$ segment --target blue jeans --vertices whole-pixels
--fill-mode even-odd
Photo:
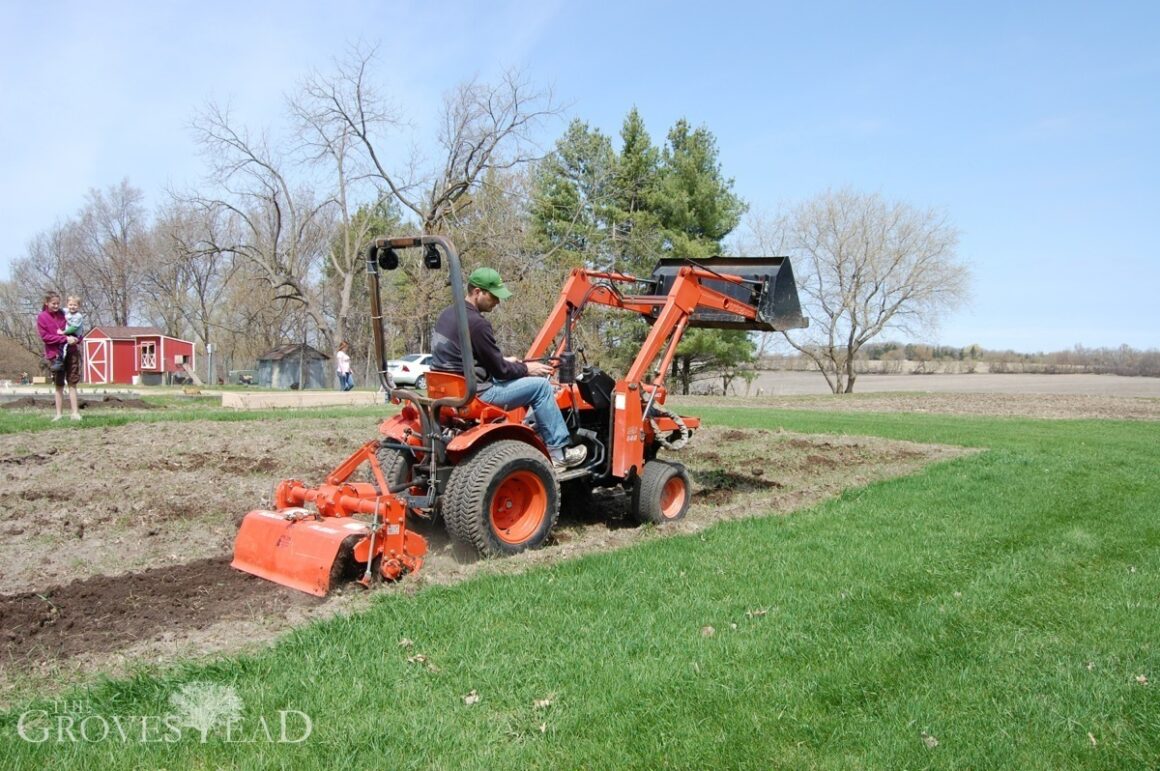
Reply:
[[[563,448],[571,444],[571,438],[560,408],[556,403],[554,391],[548,379],[543,377],[529,376],[509,381],[496,381],[486,390],[478,394],[479,398],[486,403],[506,409],[522,406],[530,406],[535,416],[535,428],[549,449]]]

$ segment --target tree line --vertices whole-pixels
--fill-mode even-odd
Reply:
[[[895,374],[915,374],[936,373],[969,374],[984,372],[995,374],[1111,374],[1121,376],[1160,377],[1160,349],[1141,350],[1125,345],[1114,347],[1087,347],[1080,345],[1065,350],[1033,353],[985,348],[977,343],[961,347],[887,341],[867,344],[856,358],[855,367],[860,373]],[[800,354],[790,355],[771,355],[760,358],[758,365],[759,369],[787,369],[804,370],[817,369],[812,359]]]
[[[206,346],[212,345],[218,374],[252,367],[260,353],[286,343],[302,342],[330,354],[341,341],[349,342],[356,369],[370,378],[371,344],[363,249],[372,236],[422,233],[448,236],[457,246],[468,269],[485,264],[497,268],[518,295],[496,311],[495,326],[504,349],[522,350],[546,317],[569,270],[579,266],[648,276],[658,257],[700,258],[729,252],[731,235],[742,253],[794,255],[805,312],[815,319],[811,329],[786,339],[805,355],[815,356],[835,391],[852,390],[855,373],[848,365],[862,346],[889,325],[931,321],[966,295],[966,274],[954,252],[957,234],[943,217],[873,195],[831,190],[772,219],[752,215],[721,168],[716,139],[709,130],[680,120],[655,144],[636,108],[628,111],[616,141],[577,118],[546,153],[534,144],[546,124],[563,116],[554,96],[513,71],[492,82],[469,80],[445,95],[439,111],[433,152],[405,151],[408,119],[375,82],[376,50],[356,47],[328,73],[311,74],[288,99],[284,132],[241,124],[224,105],[210,104],[198,111],[192,126],[206,166],[206,183],[196,190],[170,190],[158,208],[146,211],[144,193],[128,180],[89,193],[81,209],[37,235],[0,285],[0,333],[38,352],[34,321],[44,289],[82,296],[91,323],[120,326],[147,325],[199,343],[203,376]],[[397,271],[384,275],[384,322],[392,356],[427,349],[433,318],[447,301],[446,274],[424,269],[418,260],[405,260]],[[683,339],[670,377],[685,389],[699,379],[737,377],[751,370],[768,342],[739,331],[693,329]],[[632,359],[646,331],[643,320],[596,314],[577,341],[588,359],[616,371]],[[736,239],[743,221],[751,237]]]

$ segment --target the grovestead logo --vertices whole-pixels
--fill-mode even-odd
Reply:
[[[29,710],[21,714],[16,728],[21,739],[33,743],[64,742],[176,743],[182,741],[241,743],[301,743],[309,738],[313,729],[312,719],[300,710],[279,710],[271,715],[246,716],[243,701],[232,686],[193,681],[169,696],[170,711],[163,714],[141,715],[105,714],[95,710],[84,700],[55,702],[51,710]]]
[[[219,722],[228,727],[231,723],[242,719],[242,702],[233,687],[209,683],[194,682],[183,686],[179,692],[170,695],[169,701],[180,726],[192,728],[199,732],[201,742],[205,743],[210,732]]]

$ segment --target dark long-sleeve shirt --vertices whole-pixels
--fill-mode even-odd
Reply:
[[[505,360],[495,339],[493,327],[480,311],[469,303],[466,307],[468,326],[478,383],[477,391],[487,390],[492,381],[504,381],[517,379],[528,375],[527,364]],[[454,306],[449,306],[439,316],[435,325],[432,343],[433,365],[435,369],[443,371],[462,372],[462,356]]]

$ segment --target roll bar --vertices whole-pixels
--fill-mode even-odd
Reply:
[[[372,333],[379,364],[379,380],[389,395],[415,402],[417,406],[430,405],[433,414],[442,406],[457,409],[466,405],[475,395],[477,383],[474,368],[474,360],[466,311],[466,298],[460,259],[453,244],[443,236],[426,235],[411,237],[377,238],[372,240],[366,251],[366,263],[371,301]],[[439,250],[446,254],[455,311],[466,391],[463,397],[443,397],[433,401],[413,391],[395,388],[388,371],[379,276],[380,267],[393,270],[398,265],[398,256],[395,250],[424,247],[424,265],[430,269],[440,268]]]

